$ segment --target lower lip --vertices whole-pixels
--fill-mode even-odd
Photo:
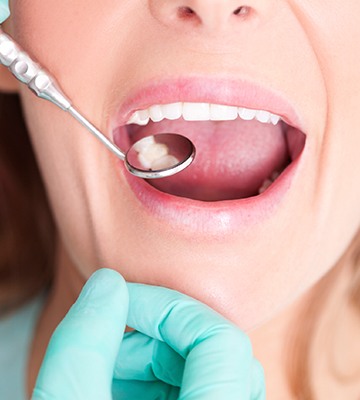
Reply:
[[[152,217],[166,222],[167,226],[187,235],[206,235],[207,237],[218,238],[230,235],[241,229],[245,229],[255,225],[263,224],[267,220],[275,216],[285,202],[291,188],[294,184],[303,161],[306,150],[306,145],[300,156],[288,166],[280,176],[266,191],[259,195],[244,199],[212,202],[206,202],[179,197],[162,192],[148,184],[147,182],[132,175],[127,172],[122,162],[117,163],[131,190],[146,212]]]

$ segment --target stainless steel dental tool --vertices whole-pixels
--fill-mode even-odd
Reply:
[[[129,172],[138,177],[148,179],[162,178],[173,175],[187,168],[192,162],[195,156],[195,148],[190,140],[179,134],[167,133],[148,136],[138,141],[125,153],[121,150],[92,124],[78,111],[73,107],[71,102],[59,88],[54,79],[40,65],[35,62],[7,35],[0,29],[0,63],[7,67],[16,78],[25,85],[39,97],[49,101],[70,114],[96,137],[113,153],[124,162]]]

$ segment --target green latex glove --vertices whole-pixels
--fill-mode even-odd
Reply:
[[[9,17],[10,13],[8,2],[8,0],[0,0],[0,23],[2,23]]]
[[[141,400],[160,399],[205,400],[217,399],[255,400],[265,399],[265,388],[262,367],[253,357],[250,342],[247,336],[236,327],[208,307],[180,293],[163,288],[137,284],[127,284],[116,271],[103,269],[96,272],[86,284],[79,298],[54,333],[48,347],[33,394],[32,400],[95,400],[128,399]],[[137,330],[123,335],[126,323]]]

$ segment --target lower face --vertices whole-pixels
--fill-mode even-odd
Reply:
[[[173,131],[189,137],[197,147],[197,158],[187,171],[170,179],[148,182],[129,175],[122,163],[67,114],[21,89],[26,118],[62,239],[75,267],[87,278],[97,268],[109,267],[120,271],[127,280],[170,287],[203,301],[248,331],[268,320],[306,291],[336,263],[358,228],[360,192],[357,165],[360,138],[355,129],[360,106],[360,49],[353,45],[360,37],[357,16],[360,12],[360,3],[348,2],[339,8],[336,1],[284,1],[276,10],[258,2],[246,16],[233,14],[230,1],[221,6],[198,0],[195,11],[184,13],[181,2],[144,1],[140,0],[89,2],[85,0],[70,1],[12,0],[11,5],[13,35],[22,46],[52,73],[80,111],[123,149],[138,138],[154,133]]]

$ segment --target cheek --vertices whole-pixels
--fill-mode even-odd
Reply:
[[[93,104],[94,96],[101,99],[104,93],[99,88],[105,90],[104,86],[107,81],[103,77],[113,73],[109,65],[109,54],[116,54],[124,44],[129,42],[126,21],[129,11],[127,11],[128,6],[120,7],[121,1],[105,0],[101,2],[80,0],[75,1],[35,0],[30,2],[25,0],[14,0],[12,4],[12,26],[15,39],[21,44],[23,48],[56,77],[65,93],[77,104],[81,104],[84,111],[91,115],[99,116],[100,112],[89,109]],[[116,32],[117,41],[109,41],[109,37]],[[119,34],[113,27],[122,26],[123,32]],[[118,4],[115,10],[113,4]],[[119,74],[119,70],[115,71]]]
[[[76,237],[82,238],[78,243],[80,249],[84,252],[84,244],[89,242],[89,228],[86,216],[86,203],[83,199],[82,179],[79,173],[79,159],[81,155],[76,144],[72,142],[70,134],[72,126],[68,118],[64,117],[64,113],[47,102],[35,100],[32,94],[26,89],[22,89],[22,102],[28,128],[47,191],[57,225],[60,230],[62,238],[70,244],[75,242]],[[70,250],[74,245],[69,245]]]
[[[360,170],[358,166],[359,160],[360,136],[358,126],[358,116],[360,112],[360,47],[353,44],[360,42],[360,26],[358,22],[358,16],[360,12],[360,2],[347,2],[344,6],[340,6],[336,1],[332,0],[325,5],[321,2],[311,2],[303,7],[311,17],[305,27],[310,35],[317,38],[314,42],[314,48],[321,67],[326,84],[328,108],[325,135],[319,155],[319,161],[315,209],[318,216],[317,223],[319,233],[317,239],[321,248],[331,263],[331,256],[334,261],[347,246],[352,237],[356,232],[360,223]]]

